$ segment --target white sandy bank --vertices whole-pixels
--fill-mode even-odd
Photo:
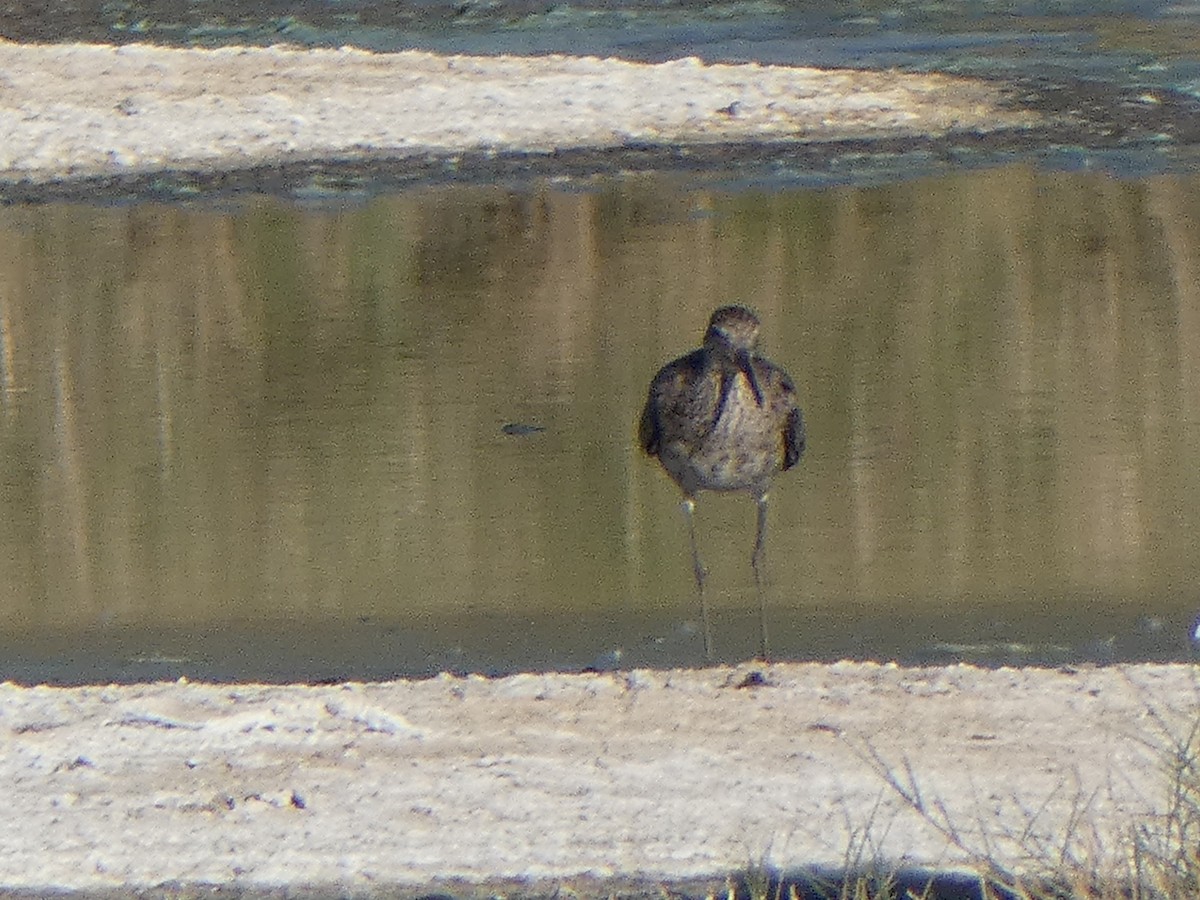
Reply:
[[[281,48],[174,49],[142,45],[22,45],[0,40],[0,180],[34,181],[176,169],[210,171],[292,160],[355,159],[474,151],[548,151],[564,147],[609,148],[632,144],[668,144],[755,140],[807,141],[946,133],[950,129],[989,130],[1031,123],[1032,113],[1003,108],[1000,87],[942,75],[836,71],[756,65],[703,65],[692,58],[656,65],[593,58],[441,56],[423,52],[376,54],[354,49],[308,50]]]
[[[67,689],[0,686],[0,773],[11,825],[0,831],[0,886],[11,888],[147,886],[170,881],[234,884],[248,888],[333,884],[347,889],[431,885],[441,879],[523,878],[569,886],[575,877],[716,878],[756,862],[786,867],[839,862],[868,831],[870,848],[891,860],[948,865],[964,857],[887,788],[879,766],[912,775],[925,800],[972,844],[1016,865],[1036,845],[1052,852],[1072,841],[1102,865],[1120,852],[1122,836],[1166,804],[1165,746],[1194,719],[1198,691],[1191,667],[1163,666],[1070,670],[907,669],[869,664],[785,664],[765,668],[766,686],[739,686],[749,668],[594,675],[525,675],[496,680],[444,677],[426,681],[320,687],[175,684]]]

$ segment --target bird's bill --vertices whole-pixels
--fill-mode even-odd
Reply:
[[[763,394],[754,371],[751,355],[748,351],[743,350],[737,353],[737,360],[740,371],[744,374],[755,398],[757,404],[761,407],[763,404]]]

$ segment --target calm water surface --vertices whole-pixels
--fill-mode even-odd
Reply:
[[[0,208],[0,677],[59,679],[377,677],[438,671],[701,663],[702,647],[685,530],[674,485],[635,448],[634,431],[647,383],[660,364],[694,346],[713,307],[738,300],[761,312],[771,356],[790,369],[805,399],[811,451],[772,493],[769,605],[774,650],[780,657],[1041,662],[1182,657],[1200,589],[1200,176],[1166,176],[1134,182],[1014,167],[879,187],[724,193],[666,177],[599,182],[590,189],[437,188],[397,194],[339,210],[261,199],[226,208],[139,205]],[[743,659],[757,650],[756,604],[749,561],[755,509],[747,498],[710,496],[699,507],[700,538],[710,567],[719,658]]]

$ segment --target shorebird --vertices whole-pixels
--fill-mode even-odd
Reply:
[[[796,465],[805,449],[805,427],[794,384],[785,371],[757,353],[760,323],[755,313],[741,306],[725,306],[713,312],[704,335],[703,346],[663,366],[651,382],[639,429],[639,443],[646,453],[657,459],[684,494],[683,508],[688,525],[696,587],[701,600],[706,658],[711,658],[712,645],[705,594],[706,572],[699,553],[694,520],[695,498],[700,491],[748,492],[757,502],[757,531],[751,559],[760,606],[762,658],[767,658],[767,626],[762,571],[767,525],[767,500],[771,477]]]

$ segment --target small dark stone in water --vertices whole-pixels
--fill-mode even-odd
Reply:
[[[619,667],[623,654],[622,649],[615,649],[601,654],[588,666],[582,670],[586,673],[597,673],[610,672],[615,670]]]
[[[511,436],[517,436],[521,437],[544,432],[546,428],[534,424],[524,423],[506,423],[501,429],[504,434]]]

